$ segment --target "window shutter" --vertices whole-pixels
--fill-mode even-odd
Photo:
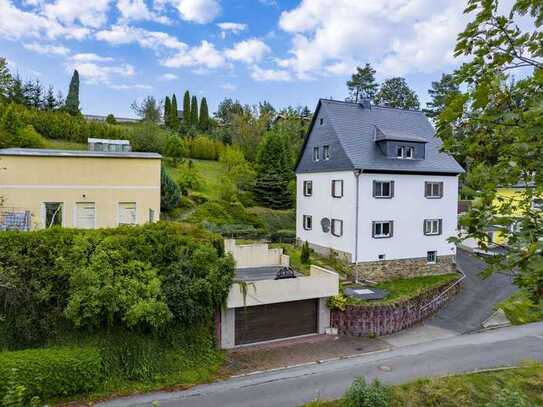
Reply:
[[[429,197],[431,194],[431,184],[429,182],[425,182],[425,197]]]
[[[443,182],[440,182],[439,185],[439,197],[442,198],[443,196]]]
[[[342,180],[340,180],[340,191],[341,189],[340,197],[343,197],[344,193],[344,181]]]
[[[335,182],[333,179],[331,182],[331,193],[332,197],[335,197],[336,195],[335,186]]]
[[[423,221],[423,234],[426,235],[427,235],[427,225],[428,223],[426,219],[424,220]]]
[[[443,234],[442,233],[442,219],[439,219],[439,235]]]
[[[390,196],[391,198],[394,197],[394,181],[390,181]]]
[[[373,183],[373,197],[375,198],[377,195],[377,181],[374,180]]]
[[[372,238],[375,238],[376,232],[376,223],[374,220],[372,223]]]
[[[393,234],[393,230],[394,228],[393,229],[394,222],[392,221],[390,221],[390,237],[392,237],[394,233]]]

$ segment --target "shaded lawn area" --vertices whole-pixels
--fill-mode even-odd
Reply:
[[[353,304],[387,304],[409,299],[418,295],[430,289],[438,287],[444,284],[452,282],[459,278],[459,275],[455,273],[450,273],[450,274],[426,276],[408,278],[396,279],[379,283],[371,287],[387,290],[389,294],[384,300],[363,300],[349,297],[348,301]],[[344,285],[344,288],[349,287],[356,287],[359,285],[353,284]]]
[[[526,292],[521,289],[513,294],[507,299],[497,305],[497,308],[501,308],[513,325],[520,325],[543,320],[543,301],[538,304],[536,304],[531,300]]]
[[[71,150],[79,150],[88,151],[88,145],[84,143],[80,143],[54,139],[49,139],[45,138],[46,142],[44,148],[50,149]]]
[[[194,169],[197,175],[200,185],[197,192],[204,194],[209,200],[215,200],[219,199],[220,178],[224,173],[224,168],[222,164],[217,161],[186,158],[185,161],[192,161]],[[171,164],[167,159],[164,162],[168,171],[174,180],[177,182],[182,172],[186,171],[186,162],[181,163],[176,167]]]
[[[528,404],[508,404],[512,406],[543,406],[543,364],[532,364],[515,369],[509,369],[491,372],[457,375],[440,378],[419,380],[414,382],[392,387],[392,395],[389,407],[460,407],[503,406],[507,404],[497,404],[496,400],[503,388],[517,393],[526,400]],[[305,407],[340,407],[346,405],[340,400],[326,402],[322,401],[316,401],[306,404]]]

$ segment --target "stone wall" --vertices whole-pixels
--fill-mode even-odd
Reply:
[[[359,263],[352,266],[354,276],[358,275],[358,280],[380,281],[398,278],[407,278],[428,275],[435,275],[451,273],[455,272],[455,255],[448,255],[446,256],[438,256],[436,263],[428,264],[426,258],[418,258],[394,260],[385,260]]]
[[[384,305],[348,305],[344,311],[336,310],[331,310],[331,326],[338,329],[338,334],[353,336],[376,336],[389,335],[410,327],[429,317],[441,308],[461,290],[463,283],[458,284],[447,292],[438,300],[428,306],[431,301],[450,287],[452,283],[448,283],[424,293],[417,297],[397,303]]]

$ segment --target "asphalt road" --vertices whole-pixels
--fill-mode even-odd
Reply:
[[[276,407],[299,406],[315,398],[326,399],[339,398],[356,376],[363,376],[370,380],[377,378],[389,384],[407,382],[419,378],[514,365],[526,360],[534,360],[543,361],[543,322],[521,326],[504,328],[498,330],[459,336],[395,349],[348,359],[338,360],[263,373],[231,379],[207,385],[197,386],[187,391],[173,392],[159,392],[146,395],[114,400],[96,405],[104,407],[144,406],[149,407],[154,400],[159,401],[161,407]]]

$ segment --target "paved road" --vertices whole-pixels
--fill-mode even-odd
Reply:
[[[432,318],[425,323],[427,325],[456,332],[461,334],[481,330],[481,324],[494,312],[496,304],[507,298],[517,289],[512,282],[511,277],[504,274],[496,273],[485,279],[480,278],[480,273],[485,269],[485,263],[479,258],[470,254],[464,250],[458,249],[457,258],[458,267],[466,274],[463,290],[446,307],[441,310]]]
[[[525,360],[536,360],[543,361],[543,322],[533,324],[449,338],[343,360],[332,361],[319,364],[281,370],[232,379],[208,385],[199,386],[187,391],[166,393],[162,392],[147,395],[115,400],[100,404],[101,407],[150,406],[153,400],[160,401],[160,407],[280,407],[299,406],[315,398],[326,399],[334,399],[340,397],[356,376],[364,376],[368,379],[378,378],[386,383],[399,383],[411,381],[417,378],[442,375],[517,364]]]

